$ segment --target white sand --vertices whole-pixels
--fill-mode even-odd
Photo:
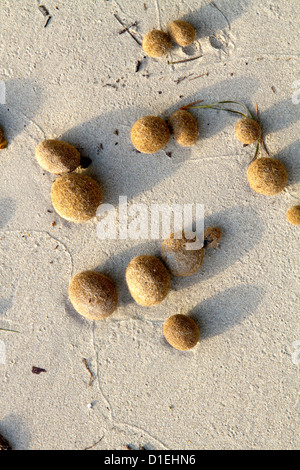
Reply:
[[[299,179],[299,105],[292,103],[293,83],[299,79],[299,5],[292,1],[215,1],[230,20],[231,30],[217,9],[197,0],[146,0],[146,12],[141,1],[44,1],[53,18],[47,27],[36,1],[2,1],[0,14],[0,80],[6,81],[6,105],[0,105],[0,123],[4,127],[10,147],[0,152],[0,327],[20,330],[20,334],[0,333],[0,339],[6,346],[6,364],[0,364],[0,431],[16,449],[85,449],[103,438],[94,449],[122,449],[128,444],[156,449],[298,449],[297,433],[297,368],[293,343],[299,339],[297,290],[299,229],[285,222],[286,209],[298,203],[297,186]],[[75,145],[94,161],[87,171],[104,185],[105,202],[117,204],[119,195],[126,195],[131,202],[205,203],[206,225],[218,225],[225,231],[220,250],[210,250],[199,273],[190,278],[174,280],[172,294],[157,308],[142,308],[132,302],[123,278],[127,264],[135,254],[158,254],[161,241],[100,241],[96,235],[96,221],[81,225],[70,224],[51,212],[50,187],[55,177],[42,171],[34,157],[35,147],[43,138],[61,138]],[[173,153],[170,159],[163,150],[154,156],[136,154],[129,139],[132,123],[144,114],[166,113],[198,98],[210,102],[225,99],[241,100],[253,108],[258,103],[269,150],[284,162],[289,172],[289,188],[274,198],[254,194],[246,183],[246,171],[255,147],[244,148],[233,136],[236,116],[204,110],[195,111],[201,127],[201,138],[194,148],[185,150],[171,142],[165,150]],[[96,324],[81,319],[68,302],[67,289],[72,273],[97,267],[117,281],[121,305],[111,318]],[[185,52],[175,47],[169,59],[175,61],[204,53],[201,59],[171,67],[166,60],[145,59],[142,51],[128,33],[118,34],[122,29],[112,14],[116,13],[128,25],[137,20],[136,36],[140,39],[151,28],[165,27],[170,20],[184,17],[191,20],[198,32],[198,42]],[[193,314],[201,324],[202,340],[192,352],[181,353],[168,346],[162,335],[163,321],[173,313]],[[96,379],[89,388],[89,374],[81,361],[85,357]],[[44,368],[48,372],[32,375],[32,366]],[[143,60],[140,72],[135,72],[137,60]],[[175,79],[194,73],[177,85]],[[209,75],[189,80],[208,71]]]

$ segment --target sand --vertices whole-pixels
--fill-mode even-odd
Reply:
[[[299,229],[286,221],[286,209],[299,203],[299,108],[296,82],[299,78],[299,45],[294,32],[299,30],[300,11],[295,2],[273,0],[266,3],[257,0],[215,1],[229,19],[230,27],[214,7],[198,0],[146,0],[146,11],[142,2],[75,0],[71,2],[48,0],[44,3],[52,16],[48,26],[35,1],[12,2],[3,0],[0,12],[0,79],[6,84],[6,104],[0,104],[0,121],[10,146],[0,152],[0,328],[18,329],[19,334],[0,332],[0,344],[6,348],[6,360],[0,364],[0,433],[17,449],[87,449],[124,449],[127,444],[155,449],[299,449],[297,426],[299,347],[297,280],[299,273],[298,249]],[[98,240],[95,220],[79,225],[60,219],[51,206],[50,189],[56,177],[40,169],[34,154],[39,141],[52,138],[65,140],[78,148],[82,155],[93,159],[85,173],[96,178],[104,189],[104,202],[116,205],[121,194],[131,203],[200,203],[205,205],[205,225],[221,227],[223,235],[219,251],[209,250],[198,273],[188,279],[172,279],[172,291],[160,306],[145,308],[133,303],[125,282],[125,268],[133,257],[142,254],[159,255],[161,240]],[[289,170],[288,188],[272,199],[253,193],[245,177],[256,146],[244,147],[234,136],[236,116],[207,110],[191,111],[201,124],[201,140],[191,149],[182,149],[171,139],[166,148],[154,155],[137,154],[130,140],[130,129],[135,121],[146,114],[167,117],[179,107],[200,99],[210,102],[229,99],[243,101],[254,111],[258,102],[268,148]],[[120,305],[111,317],[97,324],[79,317],[68,300],[68,286],[73,274],[96,268],[116,282]],[[168,57],[160,59],[145,58],[141,48],[116,20],[114,13],[127,25],[138,22],[130,31],[140,40],[150,28],[166,29],[169,22],[180,17],[194,25],[198,35],[195,44],[184,49],[174,44]],[[163,324],[171,314],[188,314],[200,324],[200,342],[192,351],[180,352],[169,346],[163,338]],[[202,54],[203,58],[171,66],[166,63]],[[85,358],[95,378],[89,387],[90,375],[81,359]],[[39,375],[32,374],[32,366],[47,370]]]

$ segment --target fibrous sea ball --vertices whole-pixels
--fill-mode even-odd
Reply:
[[[68,143],[63,141],[51,139],[41,142],[37,147],[35,153],[38,162],[43,169],[51,173],[55,174],[59,174],[68,173],[74,171],[80,164],[80,154],[76,148]]]
[[[176,142],[180,145],[184,147],[189,147],[194,146],[198,139],[198,126],[197,121],[191,113],[185,110],[178,110],[171,115],[169,119],[169,123],[171,131],[174,136]]]
[[[3,149],[7,147],[8,143],[4,136],[4,133],[2,128],[0,125],[0,149]]]
[[[288,175],[285,166],[279,161],[273,158],[267,157],[262,157],[264,158],[259,158],[253,161],[250,165],[247,172],[247,177],[249,184],[252,189],[258,193],[265,195],[274,195],[280,192],[285,188],[288,179]]]
[[[147,33],[144,37],[142,42],[142,46],[144,50],[147,55],[154,58],[158,58],[166,55],[171,48],[172,47],[172,43],[171,39],[168,34],[160,30],[153,29]]]
[[[200,337],[200,333],[199,329],[197,325],[193,319],[185,315],[180,314],[176,314],[168,318],[165,323],[163,329],[164,335],[169,344],[175,348],[183,351],[191,349],[196,346],[198,342]]]
[[[289,222],[294,225],[300,225],[300,205],[299,205],[289,208],[286,214],[286,217]]]
[[[183,47],[186,47],[190,45],[195,41],[196,35],[195,29],[188,23],[182,20],[176,20],[169,23],[168,28],[169,35],[170,35],[174,42]]]
[[[259,123],[253,119],[249,118],[245,118],[238,121],[235,127],[235,134],[238,140],[244,144],[248,145],[256,142],[261,139],[262,134],[261,127]]]
[[[204,256],[204,248],[192,249],[186,249],[189,248],[193,248],[193,244],[196,248],[196,238],[188,238],[184,232],[178,235],[181,238],[176,238],[173,232],[169,238],[163,241],[162,248],[162,258],[169,271],[173,276],[182,277],[191,276],[199,270],[202,264]]]
[[[162,302],[170,291],[171,283],[170,275],[163,263],[156,257],[148,255],[143,255],[133,258],[127,267],[126,272],[126,281],[131,295],[137,303],[143,306],[153,306]]]
[[[72,173],[72,174],[61,176],[54,181],[51,191],[51,197],[53,206],[57,213],[63,218],[70,221],[78,223],[87,221],[95,216],[98,208],[102,201],[102,191],[100,185],[92,178],[86,175]]]
[[[222,232],[220,228],[216,227],[209,227],[205,230],[204,235],[204,247],[207,248],[214,248],[218,246],[222,236]]]
[[[168,126],[166,122],[161,118],[157,116],[145,116],[136,121],[131,130],[131,139],[134,146],[137,150],[143,153],[148,154],[152,154],[157,152],[163,148],[169,142],[170,136],[170,131]]]
[[[90,320],[100,320],[108,317],[117,309],[118,297],[115,285],[110,278],[96,271],[85,271],[74,276],[69,286],[69,297],[73,306],[78,313]]]

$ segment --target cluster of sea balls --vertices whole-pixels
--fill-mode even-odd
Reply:
[[[134,123],[131,130],[131,139],[134,146],[139,152],[147,154],[153,154],[164,148],[168,143],[172,134],[176,142],[181,146],[186,147],[190,147],[196,144],[199,134],[197,121],[191,113],[185,110],[178,110],[171,115],[167,123],[165,120],[158,116],[144,116]]]
[[[217,246],[221,237],[221,232],[218,228],[214,227],[205,230],[205,248],[187,249],[188,244],[196,242],[195,238],[187,237],[183,231],[178,238],[174,233],[162,245],[162,261],[155,256],[145,255],[138,256],[132,259],[126,269],[126,281],[130,294],[137,304],[146,307],[155,306],[161,303],[167,296],[171,289],[171,276],[182,277],[190,276],[196,273],[202,265],[205,249]],[[61,140],[45,140],[38,145],[35,152],[38,163],[44,170],[59,176],[52,185],[51,196],[54,209],[63,218],[70,221],[80,223],[95,217],[98,206],[102,203],[102,192],[98,182],[86,175],[74,172],[80,167],[80,154],[75,147]],[[88,320],[101,320],[107,318],[118,308],[118,294],[114,282],[107,276],[97,271],[90,270],[79,273],[73,277],[70,283],[68,292],[71,303],[77,312]],[[182,350],[190,349],[196,345],[200,335],[198,326],[191,318],[185,315],[173,315],[165,323],[163,331],[166,339],[174,348]]]
[[[162,245],[162,261],[153,255],[143,255],[137,256],[131,260],[126,269],[126,281],[130,294],[136,303],[144,307],[152,307],[161,303],[167,296],[171,289],[171,276],[182,277],[190,276],[196,273],[202,265],[205,249],[217,246],[221,237],[221,231],[216,227],[205,230],[205,248],[187,250],[187,244],[195,242],[195,238],[187,238],[184,233],[180,234],[181,238],[177,238],[173,233]],[[69,288],[69,298],[76,311],[89,320],[101,320],[107,318],[116,310],[118,302],[117,290],[113,281],[108,277],[96,271],[86,271],[78,274],[72,279]],[[164,325],[163,331],[166,339],[170,345],[179,350],[187,350],[193,348],[198,342],[200,335],[199,328],[194,320],[186,315],[177,314],[168,318]]]
[[[102,190],[98,182],[94,179],[87,175],[75,172],[80,166],[81,159],[79,151],[73,146],[66,142],[59,140],[50,139],[42,142],[37,146],[35,153],[38,162],[43,169],[51,173],[60,176],[54,181],[51,191],[51,198],[54,209],[61,217],[71,222],[80,223],[88,221],[96,216],[97,209],[102,202]]]
[[[159,58],[165,56],[169,52],[172,47],[172,41],[173,41],[182,47],[186,47],[190,45],[195,41],[196,35],[195,29],[188,23],[182,20],[176,20],[169,23],[167,33],[161,30],[154,29],[150,31],[145,35],[143,39],[142,44],[143,49],[148,56],[155,58]]]
[[[247,177],[250,187],[256,192],[267,196],[275,195],[282,191],[286,186],[288,179],[288,175],[285,166],[277,159],[270,157],[262,157],[254,160],[250,165],[247,172]],[[252,144],[258,142],[262,139],[262,130],[259,122],[251,118],[243,118],[238,121],[235,128],[235,134],[238,140],[245,145]]]

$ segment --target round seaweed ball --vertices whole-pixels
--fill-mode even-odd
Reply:
[[[115,285],[110,278],[96,271],[85,271],[74,276],[69,286],[69,297],[73,306],[78,313],[90,320],[100,320],[108,317],[117,309],[118,297]]]
[[[37,147],[35,153],[38,162],[41,167],[45,170],[51,173],[56,174],[62,174],[71,172],[75,170],[80,164],[80,154],[76,148],[68,143],[58,140],[51,139],[41,142]]]
[[[192,114],[185,110],[178,110],[171,115],[169,119],[169,123],[171,131],[174,136],[176,142],[180,145],[184,147],[189,147],[194,146],[198,139],[198,125],[196,120]]]
[[[250,165],[247,172],[247,177],[249,184],[252,189],[258,193],[265,195],[274,195],[280,192],[285,188],[288,179],[288,175],[285,166],[279,161],[273,158],[267,157],[262,157],[264,158],[259,158],[253,161]]]
[[[220,228],[216,227],[209,227],[204,231],[205,248],[214,248],[218,247],[219,244],[222,237],[222,232]]]
[[[245,119],[240,119],[237,123],[235,127],[235,134],[238,140],[244,144],[248,145],[257,142],[261,138],[262,134],[261,127],[259,123],[253,119],[249,118],[243,118]]]
[[[180,314],[176,314],[168,318],[165,323],[163,329],[164,335],[169,344],[176,349],[183,351],[191,349],[196,346],[198,342],[200,337],[200,333],[199,329],[197,325],[193,319],[185,315]]]
[[[168,28],[169,35],[170,35],[174,42],[183,47],[186,47],[190,45],[195,41],[196,35],[195,29],[188,23],[182,20],[176,20],[169,23]]]
[[[300,225],[300,205],[296,205],[298,206],[294,206],[288,209],[286,216],[287,220],[293,225]]]
[[[184,233],[180,234],[182,238],[175,238],[175,234],[173,232],[170,237],[163,242],[162,247],[162,258],[166,266],[172,275],[178,277],[186,277],[195,274],[200,268],[202,264],[204,256],[204,248],[192,249],[187,248],[192,248],[197,238],[186,238]]]
[[[148,154],[152,154],[157,152],[167,145],[169,141],[170,137],[170,131],[168,126],[166,122],[161,118],[157,116],[145,116],[136,121],[131,130],[131,139],[134,146],[137,150],[143,153]]]
[[[102,191],[100,185],[92,178],[86,175],[74,173],[62,176],[56,179],[52,185],[51,194],[52,204],[57,213],[64,219],[74,222],[79,223],[87,221],[95,216],[98,208],[102,201]]]
[[[171,39],[168,34],[160,30],[153,29],[147,33],[144,37],[142,42],[142,46],[144,50],[147,55],[154,58],[158,58],[166,55],[171,48],[172,47],[172,43]]]
[[[132,259],[126,270],[126,281],[131,295],[138,304],[144,306],[153,306],[162,302],[170,291],[171,283],[170,275],[163,263],[156,257],[148,255],[141,255],[143,256],[138,256]]]

